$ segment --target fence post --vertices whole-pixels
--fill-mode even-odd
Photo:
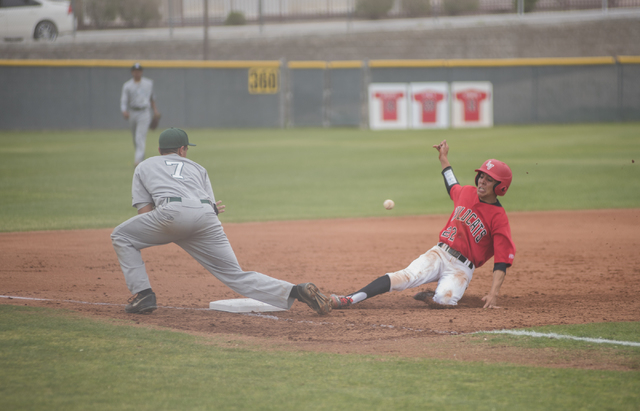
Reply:
[[[524,0],[517,0],[517,14],[521,16],[524,15]]]
[[[617,121],[620,122],[624,121],[625,117],[624,112],[624,69],[618,58],[615,58],[617,81],[617,104],[618,108],[617,113]]]
[[[331,102],[331,87],[330,68],[330,64],[326,64],[323,75],[323,127],[327,128],[331,126],[332,111]]]
[[[282,129],[291,128],[291,116],[290,112],[291,108],[291,80],[290,71],[286,59],[281,59],[280,78],[280,85],[281,125]]]
[[[608,13],[608,0],[602,0],[602,11],[604,14]]]
[[[368,60],[363,60],[363,78],[361,92],[361,116],[360,129],[369,129],[369,112],[368,101],[369,97],[368,93],[368,88],[370,81],[370,69]]]

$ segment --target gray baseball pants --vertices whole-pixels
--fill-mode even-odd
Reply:
[[[129,110],[129,121],[132,133],[135,152],[134,155],[134,161],[136,165],[143,161],[145,157],[145,153],[146,139],[150,124],[152,119],[151,110],[149,108],[142,110]]]
[[[183,199],[182,202],[171,202],[157,207],[153,211],[135,216],[116,227],[111,235],[112,243],[119,260],[129,291],[134,294],[151,287],[140,250],[148,247],[166,244],[173,242],[185,250],[213,275],[233,290],[242,295],[284,309],[289,309],[296,299],[288,297],[294,285],[288,282],[276,279],[254,271],[243,271],[240,266],[219,220],[211,205],[202,203],[198,200]]]

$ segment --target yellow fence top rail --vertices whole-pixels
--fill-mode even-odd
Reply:
[[[640,56],[618,56],[617,59],[619,63],[624,64],[640,64]]]
[[[413,68],[417,67],[432,68],[463,67],[553,66],[572,65],[612,65],[617,63],[624,64],[640,64],[640,56],[613,56],[609,57],[536,58],[498,59],[481,59],[387,60],[371,60],[367,62],[359,60],[331,61],[287,61],[287,67],[291,69],[346,69],[350,68],[359,69],[367,65],[372,68]],[[128,68],[138,61],[145,68],[252,68],[256,67],[275,68],[280,68],[282,63],[277,60],[200,61],[196,60],[140,60],[60,59],[0,59],[0,66],[49,67],[115,67]]]
[[[209,61],[187,60],[115,60],[99,60],[93,59],[82,60],[78,59],[74,60],[35,60],[18,59],[14,60],[0,60],[0,66],[31,66],[54,67],[117,67],[130,68],[133,64],[137,62],[141,64],[143,68],[237,68],[270,67],[279,68],[281,64],[280,61],[265,61],[261,60],[251,61]]]
[[[534,66],[557,65],[602,65],[615,64],[616,60],[615,57],[581,57],[579,58],[529,58],[507,59],[476,59],[422,60],[373,60],[369,61],[369,66],[373,68],[389,68],[412,67],[493,67],[516,66]]]
[[[359,60],[352,60],[350,61],[331,61],[328,63],[328,67],[332,69],[342,69],[357,68],[361,68],[364,66],[364,62]]]
[[[325,69],[327,66],[327,62],[323,61],[290,61],[287,66],[291,69]]]

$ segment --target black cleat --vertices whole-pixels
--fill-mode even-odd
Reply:
[[[154,292],[152,292],[144,296],[140,296],[140,294],[137,294],[130,299],[128,304],[126,305],[125,310],[128,313],[135,313],[139,314],[146,313],[150,313],[156,309],[157,309],[156,300],[156,296]]]

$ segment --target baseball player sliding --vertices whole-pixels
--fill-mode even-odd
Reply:
[[[399,291],[433,282],[438,282],[435,292],[421,292],[415,295],[415,299],[427,302],[430,296],[435,303],[447,306],[457,305],[471,280],[475,269],[494,256],[493,281],[490,293],[481,299],[485,302],[484,308],[497,308],[497,297],[506,275],[506,269],[512,265],[515,254],[515,246],[512,240],[509,222],[505,211],[497,198],[507,192],[512,180],[512,172],[506,164],[494,159],[488,160],[476,171],[475,186],[461,186],[456,179],[448,159],[449,146],[445,140],[434,146],[438,151],[446,188],[454,204],[454,210],[440,234],[438,244],[416,259],[405,269],[381,276],[357,292],[345,296],[331,295],[331,304],[333,309],[341,309],[377,295],[391,291]]]
[[[313,283],[307,283],[296,285],[252,271],[242,271],[218,217],[225,209],[220,200],[216,202],[208,174],[203,167],[186,157],[190,145],[187,133],[181,129],[171,128],[162,132],[159,137],[159,156],[149,158],[140,163],[135,169],[132,186],[132,205],[138,209],[138,214],[116,227],[111,235],[112,242],[120,263],[128,287],[133,296],[124,310],[128,313],[150,313],[156,309],[156,295],[152,290],[141,254],[141,249],[173,242],[182,248],[218,279],[235,291],[247,297],[288,310],[296,299],[305,303],[321,315],[329,313],[331,309],[329,298],[323,295]]]

